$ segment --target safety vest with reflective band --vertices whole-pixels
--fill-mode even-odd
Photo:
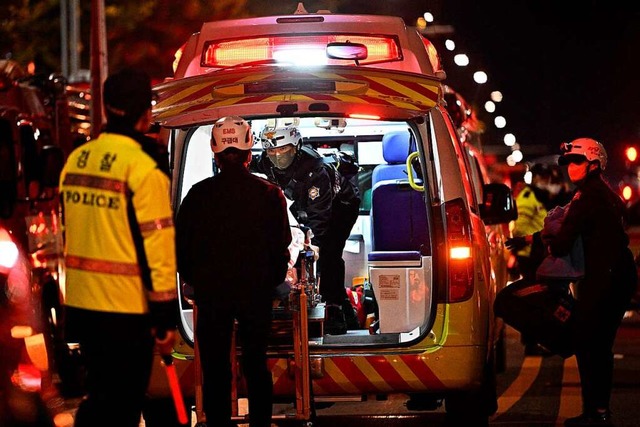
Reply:
[[[148,312],[148,301],[157,302],[170,301],[176,299],[176,275],[174,230],[169,197],[169,180],[133,138],[114,133],[103,133],[100,137],[81,146],[71,153],[61,174],[60,189],[65,221],[66,305],[89,310],[121,313],[140,314]],[[140,240],[144,248],[143,260],[136,249],[135,232],[142,236]]]
[[[514,224],[513,235],[517,237],[531,235],[536,232],[541,231],[544,225],[544,220],[547,215],[547,211],[543,203],[538,200],[533,190],[530,186],[526,186],[517,196],[515,201],[518,212],[518,216]],[[517,255],[527,257],[531,255],[531,244],[518,251]]]

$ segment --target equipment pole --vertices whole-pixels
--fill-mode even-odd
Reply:
[[[102,86],[106,78],[108,72],[107,67],[107,56],[106,29],[104,9],[104,0],[92,0],[91,5],[91,59],[90,63],[91,81],[91,137],[96,138],[99,134],[101,130],[103,122],[102,93]]]

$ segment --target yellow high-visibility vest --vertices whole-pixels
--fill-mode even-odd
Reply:
[[[60,194],[64,211],[66,280],[66,305],[83,309],[119,313],[140,314],[148,312],[148,301],[168,301],[176,298],[176,269],[173,219],[169,196],[169,180],[156,166],[156,162],[142,150],[140,144],[130,137],[112,133],[103,133],[100,137],[75,149],[68,158],[60,178]],[[140,229],[151,281],[146,287],[143,281],[145,264],[138,257],[132,230]],[[133,221],[131,213],[136,213]]]

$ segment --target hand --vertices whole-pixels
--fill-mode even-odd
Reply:
[[[505,243],[506,248],[512,251],[516,251],[521,249],[527,246],[527,239],[524,237],[514,237],[506,240]]]
[[[156,347],[161,356],[169,356],[172,354],[177,335],[175,329],[165,331],[164,336],[156,336],[155,341]]]

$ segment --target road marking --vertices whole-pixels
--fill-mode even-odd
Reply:
[[[542,357],[538,356],[527,356],[524,359],[517,377],[498,399],[498,410],[491,418],[495,418],[506,412],[523,397],[525,393],[531,386],[539,374],[542,362]]]
[[[576,357],[572,356],[564,360],[563,370],[562,385],[560,400],[560,405],[556,422],[556,426],[562,426],[566,418],[572,417],[578,415],[576,412],[576,408],[581,408],[582,404],[580,382],[579,373],[578,371]]]

